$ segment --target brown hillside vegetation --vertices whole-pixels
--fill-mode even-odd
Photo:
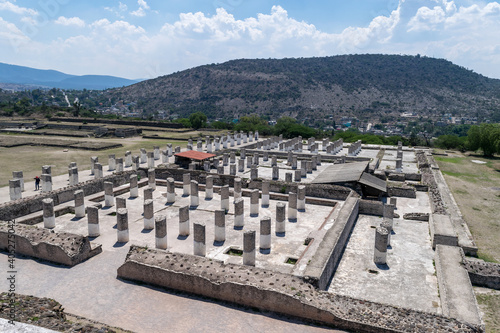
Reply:
[[[227,118],[236,117],[252,112],[273,117],[284,115],[302,118],[321,115],[341,114],[373,117],[403,112],[415,112],[421,115],[448,113],[464,113],[472,116],[483,115],[500,115],[500,80],[490,79],[445,60],[416,56],[380,55],[346,55],[319,58],[234,60],[222,64],[202,66],[128,86],[107,91],[104,96],[112,101],[136,102],[139,108],[151,112],[163,110],[185,116],[194,111],[202,111],[211,118]]]

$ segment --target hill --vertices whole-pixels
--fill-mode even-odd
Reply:
[[[131,80],[112,76],[96,75],[87,75],[79,76],[66,74],[55,70],[43,70],[27,67],[0,63],[0,82],[9,88],[19,90],[19,88],[31,89],[41,87],[50,88],[75,89],[104,90],[102,89],[127,86],[138,82],[138,80]]]
[[[346,115],[371,118],[395,115],[404,112],[414,112],[420,115],[454,114],[483,115],[500,111],[500,80],[491,79],[442,59],[416,56],[382,55],[344,55],[328,57],[289,59],[241,59],[219,64],[206,65],[145,81],[127,87],[108,90],[104,95],[114,101],[133,102],[146,113],[165,109],[168,113],[183,116],[195,111],[202,111],[210,118],[222,118],[231,119],[251,112],[272,117],[286,115],[301,119],[323,115]]]

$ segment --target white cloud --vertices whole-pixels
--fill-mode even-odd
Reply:
[[[0,11],[8,11],[21,15],[29,15],[34,16],[38,14],[39,13],[35,10],[28,8],[18,6],[9,1],[3,1],[1,2],[0,3]]]
[[[124,13],[128,10],[128,6],[127,5],[122,3],[123,2],[119,2],[118,8],[114,7],[104,7],[104,9],[114,14],[118,17],[120,18],[124,18],[123,12]]]
[[[54,23],[57,24],[65,26],[70,26],[85,27],[85,23],[84,20],[80,19],[79,17],[75,17],[67,18],[63,16],[60,16],[56,21],[55,19]]]
[[[498,2],[470,4],[468,0],[401,0],[398,7],[391,12],[376,17],[365,27],[348,27],[339,33],[329,33],[322,31],[312,24],[292,18],[283,7],[273,6],[270,12],[239,20],[223,9],[217,9],[215,15],[207,15],[201,12],[180,14],[175,22],[167,23],[158,31],[146,31],[143,27],[131,24],[122,19],[115,21],[101,19],[88,24],[84,34],[65,39],[55,39],[50,44],[26,43],[26,59],[43,59],[45,68],[53,68],[76,74],[100,73],[135,78],[154,77],[199,65],[241,58],[270,58],[322,56],[339,54],[370,53],[420,54],[444,58],[487,75],[500,78],[500,40],[497,33],[500,29],[500,6]],[[8,35],[23,36],[14,25]],[[150,10],[146,2],[138,1],[139,9]],[[127,11],[126,5],[121,4],[121,9],[120,14]],[[18,53],[13,59],[21,62]],[[4,27],[9,23],[2,20]]]
[[[142,17],[146,15],[146,10],[149,10],[150,8],[146,1],[144,0],[138,0],[138,3],[139,7],[136,11],[132,11],[130,14],[134,16]]]

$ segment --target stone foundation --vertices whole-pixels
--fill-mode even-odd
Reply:
[[[181,291],[284,314],[334,326],[341,329],[364,332],[484,332],[484,327],[429,313],[395,307],[320,291],[298,277],[249,266],[227,265],[220,262],[202,257],[143,248],[132,245],[124,264],[116,271],[119,278],[137,281]]]
[[[100,244],[92,243],[85,236],[62,232],[52,232],[49,230],[25,225],[17,224],[14,226],[15,234],[15,253],[42,259],[69,266],[73,266],[95,255],[99,254],[102,250]],[[0,222],[0,249],[5,250],[9,249],[9,239],[12,246],[12,236],[10,239],[8,234],[12,235],[12,232],[9,233],[10,225],[6,222]]]

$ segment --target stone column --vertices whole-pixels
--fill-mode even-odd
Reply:
[[[190,233],[189,212],[189,206],[184,206],[179,208],[179,236],[187,237]]]
[[[253,162],[255,165],[259,165],[259,153],[254,153],[253,158]]]
[[[245,160],[242,159],[238,160],[238,172],[244,172],[244,161]]]
[[[155,224],[154,217],[154,213],[153,200],[149,199],[144,201],[144,206],[143,204],[144,210],[144,214],[143,212],[144,220],[144,229],[147,230],[152,230],[154,227],[154,222]]]
[[[154,152],[147,152],[147,161],[148,169],[154,168]]]
[[[234,163],[236,162],[236,158],[235,153],[236,152],[232,151],[230,153],[230,163]]]
[[[204,224],[200,223],[194,223],[193,226],[194,237],[193,238],[194,242],[193,247],[193,254],[196,255],[204,257],[206,254],[206,228]]]
[[[235,176],[236,174],[236,164],[230,164],[230,175],[231,175]],[[222,167],[221,167],[222,169],[224,168]]]
[[[251,191],[251,200],[250,211],[250,215],[254,217],[254,216],[258,216],[259,212],[259,190],[257,189],[255,189]]]
[[[88,228],[88,236],[91,237],[97,237],[100,235],[99,224],[99,208],[95,206],[91,206],[87,207]]]
[[[272,155],[272,159],[271,166],[277,166],[277,157],[276,155]]]
[[[24,186],[23,171],[14,171],[12,172],[13,176],[13,179],[19,179],[20,181],[21,192],[24,192]]]
[[[293,170],[297,169],[297,156],[295,155],[293,155],[292,160],[292,169],[295,169]]]
[[[306,189],[304,185],[300,185],[298,186],[297,197],[297,207],[298,211],[305,212],[305,207],[306,209],[305,202],[305,195]]]
[[[156,188],[155,170],[155,168],[152,168],[148,170],[148,186],[151,187],[154,191]]]
[[[226,238],[225,231],[225,211],[223,210],[215,210],[215,222],[214,237],[214,241],[217,242],[221,243],[225,242],[225,236]]]
[[[223,166],[228,166],[229,162],[229,157],[228,153],[223,153]]]
[[[71,167],[73,168],[68,169],[69,179],[69,184],[70,186],[77,185],[79,181],[78,176],[78,169],[75,167]]]
[[[246,155],[246,149],[244,148],[243,147],[240,151],[240,159],[245,159]]]
[[[148,186],[143,191],[144,202],[146,200],[152,200],[153,198],[153,190],[152,188]]]
[[[244,232],[243,239],[243,264],[246,265],[251,266],[255,266],[256,257],[255,244],[256,237],[255,235],[255,231],[251,230],[253,231],[248,231]]]
[[[135,198],[138,197],[138,179],[137,174],[134,174],[130,175],[130,196],[131,198]]]
[[[293,221],[296,222],[297,218],[297,194],[293,192],[291,192],[289,193],[288,204],[288,217],[289,221]]]
[[[156,248],[166,250],[167,248],[167,227],[166,216],[164,215],[157,215],[155,218],[155,244]]]
[[[235,178],[234,181],[234,187],[233,196],[234,200],[241,198],[242,194],[242,182],[241,178]]]
[[[224,168],[223,166],[219,166],[218,168],[217,166],[217,173],[220,174],[224,174]],[[232,164],[230,165],[234,165],[236,164]]]
[[[392,226],[390,222],[385,220],[380,223],[380,227],[381,227],[385,228],[388,232],[387,243],[389,247],[391,243],[390,241],[391,237]]]
[[[263,161],[267,162],[269,159],[269,153],[268,151],[264,151],[263,154]]]
[[[395,210],[396,208],[397,202],[397,198],[393,197],[391,197],[390,200],[390,204],[394,206]]]
[[[272,179],[275,180],[279,180],[279,167],[277,166],[273,166],[272,169]]]
[[[174,150],[175,151],[175,155],[176,154],[181,152],[181,147],[180,146],[176,146]]]
[[[55,227],[54,202],[53,204],[53,198],[47,198],[42,200],[43,210],[43,216],[44,228],[49,228],[51,229]]]
[[[308,160],[310,161],[306,161],[306,173],[311,174],[313,170],[312,169],[312,161]]]
[[[267,250],[271,248],[271,218],[269,217],[264,217],[260,222],[260,249],[265,250]]]
[[[83,190],[78,190],[74,192],[75,208],[75,217],[77,218],[81,218],[85,216],[84,196],[84,194]]]
[[[94,165],[94,179],[99,179],[103,177],[103,169],[101,164],[97,162]]]
[[[402,159],[400,158],[398,159],[396,159],[396,172],[402,172]]]
[[[108,171],[114,171],[116,167],[116,163],[115,156],[114,154],[110,154],[109,156],[108,154]]]
[[[130,151],[126,151],[125,154],[124,167],[127,168],[132,166],[132,156]]]
[[[380,226],[376,228],[375,236],[375,240],[374,259],[375,264],[382,265],[386,265],[387,251],[388,239],[389,235],[389,231],[388,230]]]
[[[191,180],[190,189],[190,206],[193,207],[198,207],[199,203],[199,186],[197,181]]]
[[[170,143],[168,143],[167,146],[167,153],[168,157],[171,157],[173,154],[172,144]]]
[[[258,177],[258,170],[257,165],[252,165],[251,168],[250,176],[251,180],[256,180]]]
[[[128,208],[126,206],[126,199],[123,197],[119,197],[121,196],[117,197],[116,198],[116,209],[124,208]]]
[[[294,173],[294,181],[297,182],[301,182],[302,175],[302,171],[300,170],[295,170]]]
[[[285,182],[289,183],[293,181],[292,174],[291,172],[286,172],[285,175]]]
[[[237,228],[242,228],[244,225],[244,199],[240,197],[241,198],[235,199],[234,204],[235,217],[234,218],[234,227]]]
[[[270,187],[270,182],[267,180],[263,180],[262,183],[262,194],[261,203],[262,207],[268,207],[269,205],[270,193],[269,195]]]
[[[90,169],[90,175],[94,175],[95,162],[96,164],[98,161],[98,157],[96,156],[92,156],[94,157],[90,157],[91,166]]]
[[[140,162],[140,160],[139,156],[135,155],[133,155],[132,158],[132,170],[137,171],[139,168]]]
[[[121,208],[117,210],[117,242],[121,243],[125,243],[129,241],[128,219],[128,213],[127,209],[123,208]]]
[[[116,161],[116,171],[119,172],[123,172],[124,170],[123,158],[117,158]]]
[[[147,153],[145,148],[140,148],[140,164],[146,163],[147,161]]]
[[[14,180],[9,180],[9,188],[10,200],[12,201],[17,200],[22,198],[21,188],[21,184],[20,179],[12,179]]]
[[[205,192],[205,200],[211,200],[213,197],[213,176],[208,176],[206,177]]]
[[[221,209],[225,210],[229,210],[229,186],[227,185],[225,185],[220,188],[221,204]]]
[[[159,160],[160,158],[160,150],[159,146],[154,146],[153,155],[154,160]]]
[[[251,155],[247,155],[246,160],[246,166],[247,168],[251,168],[252,164],[252,157]]]
[[[276,206],[276,224],[275,228],[276,233],[285,233],[286,228],[286,224],[285,219],[286,219],[285,212],[286,206],[287,205],[282,202],[278,202]]]
[[[390,224],[390,228],[392,228],[388,231],[392,231],[393,226],[394,210],[395,206],[390,204],[385,204],[383,207],[383,220],[388,222]]]
[[[168,179],[167,177],[167,204],[173,204],[175,201],[176,196],[175,191],[175,183],[174,178],[169,177]]]
[[[52,179],[51,174],[42,174],[41,177],[41,181],[42,185],[41,188],[41,192],[44,193],[52,191]]]
[[[113,183],[111,182],[104,182],[105,203],[105,207],[109,207],[114,206],[114,202]]]
[[[307,172],[306,168],[307,162],[306,160],[301,160],[301,177],[304,178],[307,176]]]
[[[190,194],[190,184],[191,180],[190,173],[184,173],[183,176],[183,196],[189,196]]]
[[[169,160],[167,150],[161,150],[161,163],[164,164],[169,162]]]
[[[51,166],[49,165],[44,165],[43,167],[42,165],[42,170],[41,174],[47,174],[51,175]],[[96,161],[97,163],[97,160]]]

